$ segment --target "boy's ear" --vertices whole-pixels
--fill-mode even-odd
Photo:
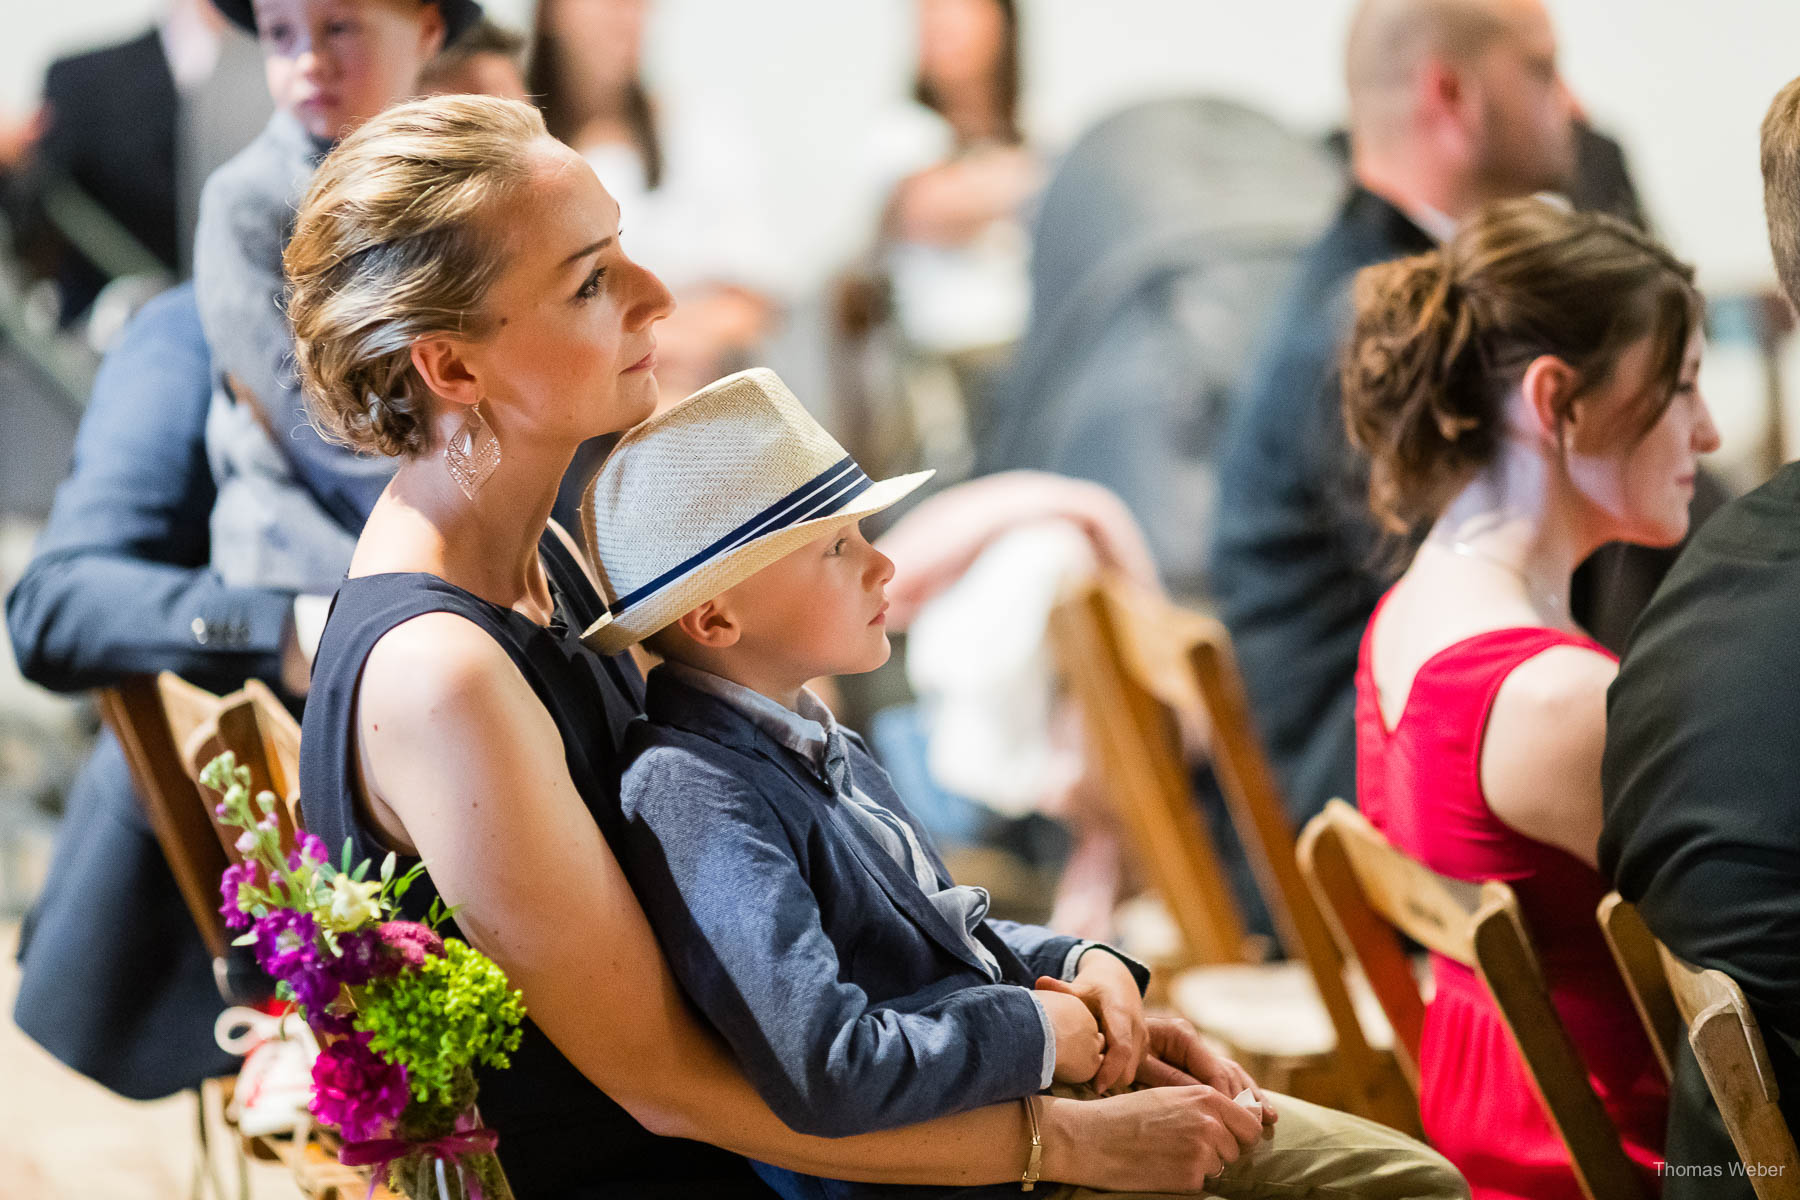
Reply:
[[[678,619],[677,625],[686,636],[698,645],[712,649],[723,649],[735,645],[742,635],[742,629],[732,611],[717,598],[701,604]]]
[[[427,62],[438,54],[445,47],[447,32],[443,7],[429,0],[424,0],[421,6],[421,27],[419,48],[422,62]]]
[[[482,399],[479,383],[464,352],[464,347],[458,340],[445,336],[423,337],[412,344],[410,355],[412,364],[425,384],[433,393],[454,404],[473,406]]]

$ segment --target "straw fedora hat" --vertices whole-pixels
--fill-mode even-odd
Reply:
[[[582,498],[581,519],[585,541],[611,611],[583,633],[583,642],[600,653],[616,654],[826,532],[825,527],[877,513],[912,492],[934,474],[928,470],[881,481],[872,481],[771,370],[756,367],[718,380],[623,435]]]

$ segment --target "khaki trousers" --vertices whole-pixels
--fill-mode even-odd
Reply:
[[[1050,1193],[1051,1200],[1192,1200],[1195,1195],[1223,1200],[1469,1200],[1468,1183],[1446,1159],[1420,1142],[1385,1125],[1270,1092],[1279,1120],[1264,1131],[1264,1140],[1211,1180],[1203,1193],[1115,1193],[1064,1185]]]

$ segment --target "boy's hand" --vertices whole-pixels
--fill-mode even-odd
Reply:
[[[1102,1096],[1130,1084],[1135,1079],[1149,1043],[1141,996],[1135,979],[1120,958],[1097,947],[1082,955],[1072,983],[1041,977],[1037,987],[1077,996],[1085,1003],[1099,1025],[1107,1043],[1104,1061],[1091,1083]]]
[[[1053,1077],[1055,1082],[1067,1084],[1085,1083],[1091,1080],[1101,1065],[1105,1049],[1105,1038],[1088,1007],[1079,997],[1044,988],[1045,980],[1039,979],[1037,997],[1050,1021],[1055,1037],[1055,1065]]]
[[[1187,1086],[1197,1083],[1206,1085],[1233,1099],[1248,1089],[1261,1107],[1260,1118],[1263,1125],[1273,1125],[1279,1117],[1268,1096],[1239,1064],[1210,1050],[1189,1021],[1177,1018],[1155,1017],[1148,1020],[1149,1049],[1136,1078],[1137,1083],[1146,1087]]]

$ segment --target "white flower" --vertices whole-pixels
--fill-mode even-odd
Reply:
[[[354,930],[364,924],[379,919],[381,913],[375,898],[381,886],[378,881],[357,882],[348,875],[340,874],[332,879],[332,896],[328,919],[333,928],[344,931]]]
[[[252,830],[242,832],[234,845],[240,855],[247,858],[255,851],[257,843],[257,834]]]

